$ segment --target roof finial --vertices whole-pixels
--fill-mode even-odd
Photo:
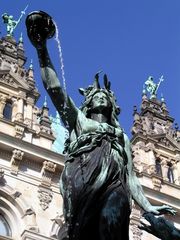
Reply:
[[[146,89],[145,84],[143,84],[143,88],[142,95],[146,95]]]
[[[161,102],[165,102],[165,100],[162,92],[161,94]]]
[[[22,31],[19,39],[19,43],[23,43],[23,36]]]
[[[33,70],[33,62],[32,58],[30,64],[29,69],[32,70]]]
[[[47,107],[47,97],[45,95],[45,101],[44,99],[43,107]]]

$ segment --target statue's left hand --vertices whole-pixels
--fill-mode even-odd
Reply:
[[[148,209],[147,213],[148,212],[150,212],[155,214],[156,215],[160,215],[170,213],[168,214],[175,215],[176,213],[176,212],[172,207],[167,205],[157,206],[153,206],[151,205]]]

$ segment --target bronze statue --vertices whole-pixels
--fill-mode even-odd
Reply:
[[[17,27],[21,20],[23,16],[24,14],[25,16],[25,11],[27,10],[28,6],[28,4],[22,12],[21,10],[21,14],[18,20],[16,20],[18,21],[14,20],[13,16],[6,13],[5,12],[2,16],[2,18],[5,24],[7,24],[7,36],[13,36],[14,31],[16,27]]]
[[[41,70],[41,74],[45,89],[46,89],[62,119],[64,125],[68,128],[70,137],[66,143],[66,149],[67,155],[64,169],[61,176],[60,185],[60,189],[64,202],[64,214],[67,230],[67,239],[74,240],[129,240],[129,217],[131,210],[131,197],[147,212],[151,212],[158,215],[162,210],[173,214],[174,212],[172,208],[168,206],[152,206],[144,195],[142,188],[133,170],[130,142],[127,136],[122,129],[118,121],[117,117],[120,111],[113,93],[110,89],[110,83],[106,75],[104,75],[104,87],[101,88],[99,82],[99,72],[95,76],[94,84],[85,89],[80,89],[80,93],[84,95],[85,101],[79,110],[73,101],[61,86],[49,56],[46,44],[46,39],[53,35],[55,27],[50,16],[41,12],[35,12],[35,14],[31,13],[27,18],[26,23],[30,40],[37,50]],[[44,27],[42,28],[42,21]]]

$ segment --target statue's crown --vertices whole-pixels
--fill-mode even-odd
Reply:
[[[99,75],[101,72],[101,71],[97,73],[96,72],[93,85],[91,85],[84,89],[82,88],[79,89],[80,94],[84,96],[85,98],[84,104],[83,104],[82,108],[92,99],[93,95],[94,95],[98,92],[104,92],[109,98],[112,104],[115,108],[115,111],[117,115],[120,113],[120,109],[119,106],[116,105],[116,99],[113,92],[110,90],[111,84],[111,83],[108,79],[107,75],[105,73],[103,77],[104,81],[104,86],[102,89],[100,86],[99,79]]]

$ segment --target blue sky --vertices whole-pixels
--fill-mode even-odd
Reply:
[[[37,10],[42,10],[50,14],[57,23],[60,33],[60,38],[62,46],[65,70],[65,75],[68,93],[74,100],[77,106],[80,106],[83,99],[79,93],[78,88],[87,86],[91,84],[96,72],[102,70],[108,75],[111,82],[112,88],[117,98],[118,103],[122,110],[119,120],[122,126],[129,135],[133,120],[132,114],[134,105],[140,106],[143,83],[150,75],[154,77],[156,83],[162,74],[165,80],[162,84],[159,90],[159,98],[161,93],[163,93],[171,114],[180,125],[180,106],[179,108],[180,97],[180,0],[114,0],[110,1],[106,0],[93,0],[89,1],[79,0],[74,1],[64,0],[34,0],[29,1],[25,0],[1,0],[1,15],[5,12],[12,15],[17,20],[22,9],[29,3],[28,13]],[[26,36],[25,21],[25,16],[15,31],[15,37],[17,40],[23,31],[24,41],[24,47],[28,58],[27,65],[28,66],[32,57],[34,63],[35,77],[39,90],[42,96],[38,103],[40,107],[43,102],[45,93],[41,81],[36,53]],[[48,44],[53,62],[61,80],[60,62],[58,55],[57,45],[54,40],[50,40]],[[5,35],[5,26],[1,21],[0,26],[1,36]],[[48,103],[51,113],[55,114],[55,111],[49,99]]]

